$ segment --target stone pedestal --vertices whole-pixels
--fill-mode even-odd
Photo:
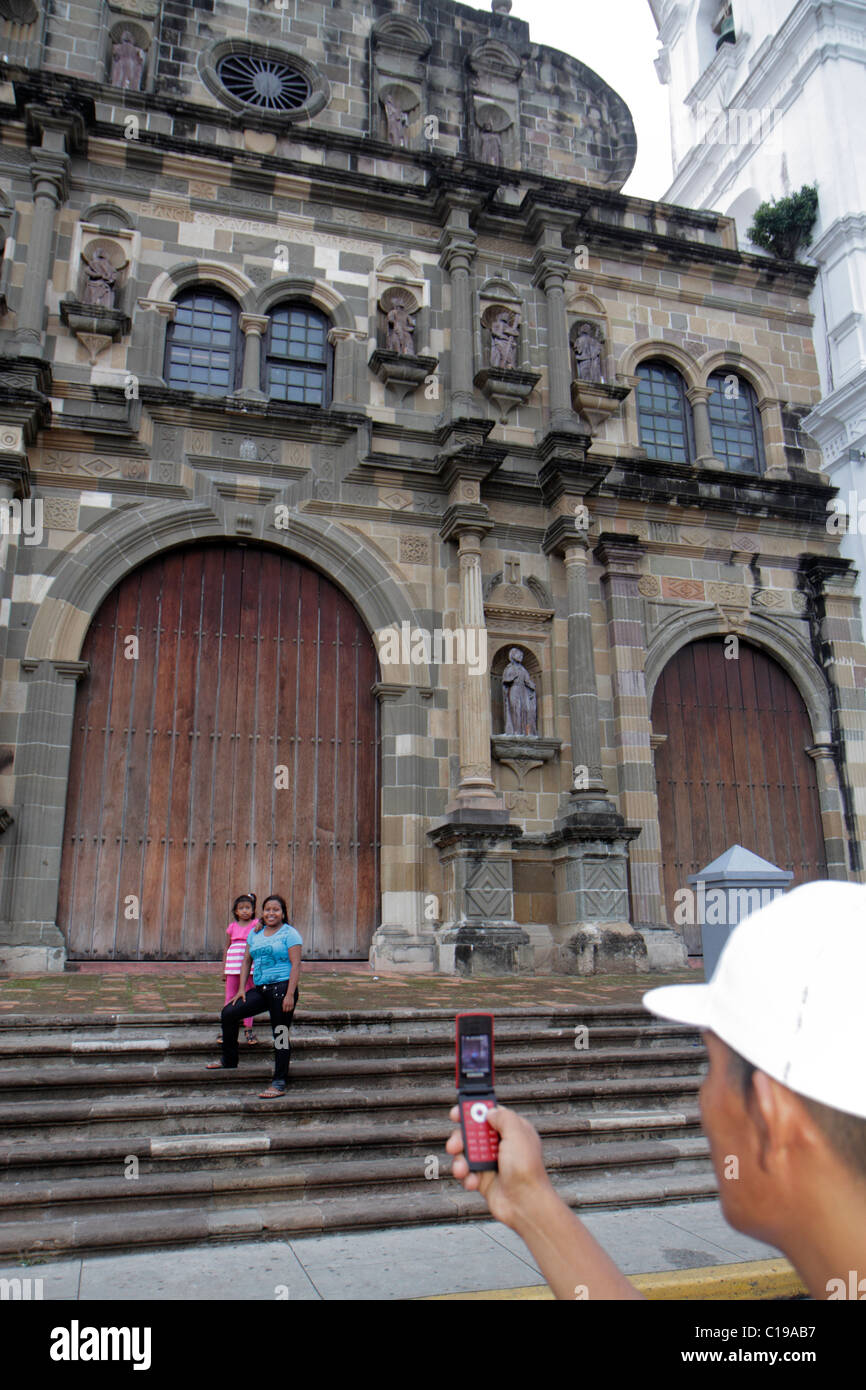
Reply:
[[[533,970],[533,954],[528,933],[513,920],[513,875],[514,843],[522,834],[520,827],[507,824],[507,812],[457,811],[427,833],[439,852],[446,885],[442,925],[436,932],[436,971],[469,977],[485,975],[509,975]]]
[[[627,826],[610,804],[601,803],[597,810],[579,809],[558,819],[550,839],[557,895],[557,925],[552,931],[557,948],[553,964],[554,973],[585,975],[607,972],[631,974],[649,969],[645,939],[629,922],[628,845],[639,833],[639,828]]]

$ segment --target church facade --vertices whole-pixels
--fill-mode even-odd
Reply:
[[[525,22],[442,0],[401,5],[78,0],[63,20],[37,0],[0,0],[0,230],[0,509],[3,574],[0,667],[0,960],[8,971],[61,969],[67,960],[215,958],[236,894],[282,892],[310,959],[370,959],[378,971],[564,972],[679,968],[699,941],[687,878],[736,842],[803,879],[861,878],[866,782],[866,665],[853,570],[824,524],[833,490],[802,422],[820,395],[809,313],[812,270],[739,252],[731,219],[623,196],[637,145],[624,102],[577,59],[535,44]]]

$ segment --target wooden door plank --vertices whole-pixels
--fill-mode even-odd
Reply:
[[[215,726],[213,744],[212,854],[208,906],[218,921],[224,916],[223,930],[228,921],[231,904],[241,892],[251,891],[252,885],[245,882],[238,883],[234,877],[235,797],[233,737],[236,727],[240,647],[240,618],[243,552],[234,547],[221,547],[220,554],[222,573],[221,609],[219,633],[219,678],[215,706]]]

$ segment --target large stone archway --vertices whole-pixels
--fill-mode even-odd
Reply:
[[[92,619],[109,593],[134,569],[179,546],[233,539],[218,497],[207,496],[180,505],[160,500],[113,514],[93,537],[75,551],[58,558],[32,628],[20,670],[25,699],[16,757],[18,797],[2,892],[0,935],[5,957],[16,971],[63,969],[67,944],[57,922],[62,847],[77,684],[89,671],[81,651]],[[429,927],[423,920],[424,788],[400,783],[402,757],[411,759],[427,741],[430,686],[427,667],[386,668],[374,691],[379,701],[382,766],[387,771],[380,787],[381,843],[401,845],[399,857],[383,851],[379,867],[379,931],[394,931],[427,959]],[[288,531],[271,531],[261,538],[267,547],[309,564],[352,600],[369,635],[396,622],[416,625],[419,619],[400,582],[376,549],[328,519],[294,512]]]

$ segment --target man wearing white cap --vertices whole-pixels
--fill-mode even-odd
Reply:
[[[701,1111],[726,1219],[737,1229],[785,1252],[816,1299],[866,1296],[866,887],[839,882],[816,882],[799,887],[746,919],[732,932],[710,984],[669,986],[648,992],[645,1007],[662,1017],[695,1025],[703,1031],[711,1065],[701,1088]],[[501,1136],[498,1173],[468,1173],[459,1130],[448,1139],[454,1175],[469,1190],[480,1190],[494,1216],[522,1236],[557,1297],[603,1299],[639,1298],[638,1292],[553,1189],[543,1166],[540,1139],[530,1123],[501,1104],[486,1117]]]

